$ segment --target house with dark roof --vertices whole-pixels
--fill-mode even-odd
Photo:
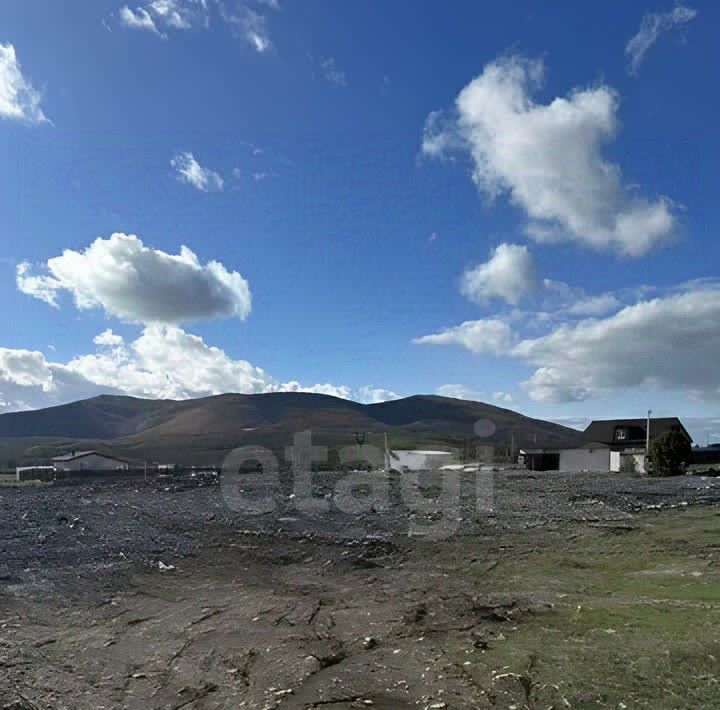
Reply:
[[[640,448],[645,449],[647,438],[647,419],[618,419],[614,420],[593,420],[583,433],[584,440],[601,442],[618,451],[634,448]],[[693,439],[677,417],[670,418],[654,418],[650,420],[650,440],[671,431],[675,431],[684,435],[691,444]]]
[[[616,419],[614,420],[593,420],[583,432],[578,434],[577,441],[556,449],[529,449],[521,451],[522,461],[532,470],[589,471],[604,471],[645,473],[645,459],[647,440],[647,419]],[[650,418],[650,441],[670,431],[680,432],[692,444],[692,438],[678,418]]]

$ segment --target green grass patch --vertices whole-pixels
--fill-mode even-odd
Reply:
[[[549,610],[527,615],[489,646],[478,659],[482,685],[497,694],[495,702],[519,707],[677,708],[720,707],[720,517],[714,508],[641,515],[641,528],[619,533],[589,529],[571,542],[548,533],[535,550],[503,559],[481,582],[489,591],[510,593],[547,603]]]

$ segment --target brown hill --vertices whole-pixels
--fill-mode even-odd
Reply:
[[[253,395],[227,394],[185,401],[151,400],[107,395],[47,409],[0,415],[0,460],[41,461],[57,452],[75,448],[95,448],[138,459],[190,464],[218,463],[234,447],[251,444],[262,445],[280,453],[291,444],[295,432],[311,430],[314,444],[332,447],[353,445],[356,432],[367,432],[368,442],[381,445],[385,432],[394,447],[412,447],[424,445],[463,446],[466,440],[479,444],[547,445],[572,440],[578,432],[556,424],[523,416],[510,410],[478,402],[422,395],[376,404],[366,405],[325,395],[302,393],[270,393]]]

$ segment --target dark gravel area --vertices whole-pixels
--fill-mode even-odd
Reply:
[[[394,477],[386,493],[370,499],[362,487],[363,475],[358,476],[357,507],[350,513],[338,483],[349,479],[347,474],[315,474],[313,481],[313,504],[326,506],[326,510],[306,512],[287,479],[273,497],[275,510],[255,515],[243,509],[232,511],[217,477],[182,477],[157,480],[94,481],[36,489],[0,489],[0,589],[44,589],[48,582],[64,583],[83,589],[76,580],[139,563],[149,565],[168,564],[203,550],[205,533],[210,529],[233,535],[243,533],[296,537],[330,541],[374,539],[443,539],[457,535],[483,535],[490,529],[516,529],[551,526],[565,520],[601,523],[621,520],[641,509],[657,509],[720,502],[720,479],[690,476],[662,479],[632,478],[603,473],[571,473],[508,471],[480,475],[461,474],[457,490],[443,495],[437,474],[426,473],[404,485]]]

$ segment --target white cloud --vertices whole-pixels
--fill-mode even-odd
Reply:
[[[230,10],[222,2],[219,7],[222,18],[233,29],[236,34],[254,49],[258,53],[266,53],[272,48],[272,44],[267,27],[267,21],[265,16],[253,10],[243,3],[234,10]]]
[[[224,186],[224,180],[218,173],[208,168],[201,166],[190,151],[176,154],[171,160],[170,164],[176,171],[177,175],[177,179],[181,182],[188,184],[203,192],[218,191],[222,191]]]
[[[0,118],[24,121],[30,123],[38,123],[49,122],[41,107],[41,95],[24,76],[13,45],[0,43]]]
[[[572,315],[587,316],[596,316],[603,315],[618,309],[622,304],[615,294],[611,293],[606,293],[601,295],[584,297],[572,304],[568,309],[568,313]]]
[[[485,397],[484,393],[462,384],[445,384],[436,388],[435,393],[440,396],[473,401],[480,401]]]
[[[514,336],[510,327],[504,321],[497,319],[485,319],[483,320],[467,321],[458,326],[445,329],[441,332],[420,337],[412,341],[417,344],[452,345],[459,345],[465,347],[475,354],[506,355],[514,343]]]
[[[121,24],[129,28],[151,31],[166,40],[170,31],[209,28],[211,20],[211,7],[216,8],[213,17],[217,14],[222,22],[229,26],[232,32],[252,47],[257,53],[267,53],[273,46],[269,35],[266,16],[250,8],[250,3],[239,0],[150,0],[132,10],[128,5],[121,7],[119,14]],[[279,10],[280,6],[278,0],[256,0],[256,6],[261,5],[271,10]]]
[[[319,64],[323,75],[326,80],[336,86],[343,87],[347,85],[346,74],[337,67],[335,59],[332,57],[320,58]]]
[[[104,391],[71,372],[61,365],[48,362],[41,352],[29,350],[0,348],[0,411],[15,411],[53,405],[78,398],[94,396]]]
[[[181,3],[176,0],[153,0],[147,4],[151,11],[163,22],[175,29],[189,29],[192,27],[193,13],[194,8],[190,5]]]
[[[525,246],[503,243],[495,248],[489,261],[466,271],[461,279],[461,291],[467,298],[477,303],[483,303],[494,298],[500,298],[511,304],[516,305],[524,298],[535,292],[539,284],[532,255]]]
[[[133,9],[126,5],[121,8],[119,12],[120,21],[126,28],[150,31],[166,39],[168,30],[188,30],[196,26],[207,26],[209,21],[208,0],[151,0]]]
[[[97,345],[112,347],[122,346],[124,343],[122,336],[113,333],[112,329],[107,329],[94,338],[93,342]]]
[[[32,275],[32,266],[26,262],[22,262],[16,266],[16,282],[17,286],[20,291],[37,299],[45,302],[54,307],[57,307],[57,294],[59,289],[58,282],[55,278],[45,275]]]
[[[519,57],[506,57],[490,63],[457,97],[455,117],[446,120],[436,112],[427,118],[422,151],[433,158],[447,156],[459,150],[469,153],[474,163],[473,177],[479,188],[491,198],[507,193],[514,204],[523,209],[529,217],[528,233],[538,241],[572,240],[597,249],[613,249],[626,255],[639,256],[670,236],[676,226],[669,199],[647,200],[628,190],[623,184],[620,168],[602,158],[601,146],[615,137],[618,129],[616,92],[605,85],[573,90],[567,98],[557,97],[547,104],[536,104],[531,95],[543,80],[544,67],[541,61],[532,61]]]
[[[647,52],[655,43],[662,34],[676,27],[684,25],[694,19],[697,15],[697,11],[689,7],[679,5],[670,11],[663,13],[647,13],[643,16],[639,30],[629,41],[626,46],[625,52],[629,59],[629,74],[636,74]]]
[[[512,404],[514,400],[511,394],[505,392],[499,391],[494,393],[493,394],[493,399],[498,402],[505,404]]]
[[[128,6],[123,6],[120,11],[119,15],[122,24],[129,28],[145,30],[160,34],[158,29],[153,19],[149,13],[145,8],[140,7],[135,10],[130,9]]]
[[[610,392],[635,388],[649,388],[680,392],[693,397],[717,401],[720,394],[720,283],[700,282],[687,284],[663,296],[629,305],[609,316],[549,325],[549,332],[538,337],[521,338],[502,321],[492,320],[466,322],[457,327],[416,339],[416,343],[459,345],[473,352],[508,356],[534,366],[534,372],[525,384],[532,399],[544,402],[564,402],[581,401]]]
[[[46,265],[48,275],[32,276],[27,262],[17,266],[17,286],[22,292],[55,305],[59,292],[68,291],[73,297],[76,305],[80,310],[102,307],[108,315],[139,323],[177,323],[217,317],[247,317],[251,309],[251,293],[247,282],[237,271],[228,271],[220,262],[211,261],[203,265],[191,250],[182,245],[179,254],[173,255],[148,247],[136,236],[117,233],[107,239],[99,238],[83,251],[65,250],[61,256],[49,259]]]
[[[44,357],[41,352],[16,349],[0,348],[0,379],[16,385],[47,387],[51,374]]]
[[[370,392],[379,402],[396,394],[377,388],[360,388],[356,393],[348,386],[327,384],[304,385],[297,381],[281,382],[247,361],[233,359],[222,349],[208,344],[200,337],[175,326],[152,325],[144,328],[138,339],[126,345],[121,337],[107,330],[95,337],[96,352],[75,357],[67,363],[51,363],[41,352],[0,348],[0,412],[48,406],[106,393],[125,394],[139,397],[181,399],[233,392],[248,394],[289,391],[321,393],[342,398],[360,400]],[[386,393],[381,401],[379,393]]]
[[[128,347],[117,345],[111,349],[104,348],[95,354],[76,357],[67,364],[67,368],[92,383],[137,396],[179,399],[230,392],[251,393],[267,391],[275,382],[266,372],[246,361],[232,359],[222,349],[206,344],[203,339],[174,326],[152,325],[144,328],[140,336]]]
[[[371,385],[359,387],[355,394],[357,401],[367,404],[373,404],[393,400],[400,398],[400,395],[390,390],[382,388],[375,387]]]
[[[720,370],[716,367],[720,359],[720,287],[702,286],[696,289],[627,306],[614,315],[601,319],[590,319],[571,325],[563,324],[546,336],[520,341],[512,353],[539,367],[528,382],[530,397],[540,401],[565,401],[582,400],[605,390],[649,386],[682,391],[698,396],[717,397],[720,392]]]

